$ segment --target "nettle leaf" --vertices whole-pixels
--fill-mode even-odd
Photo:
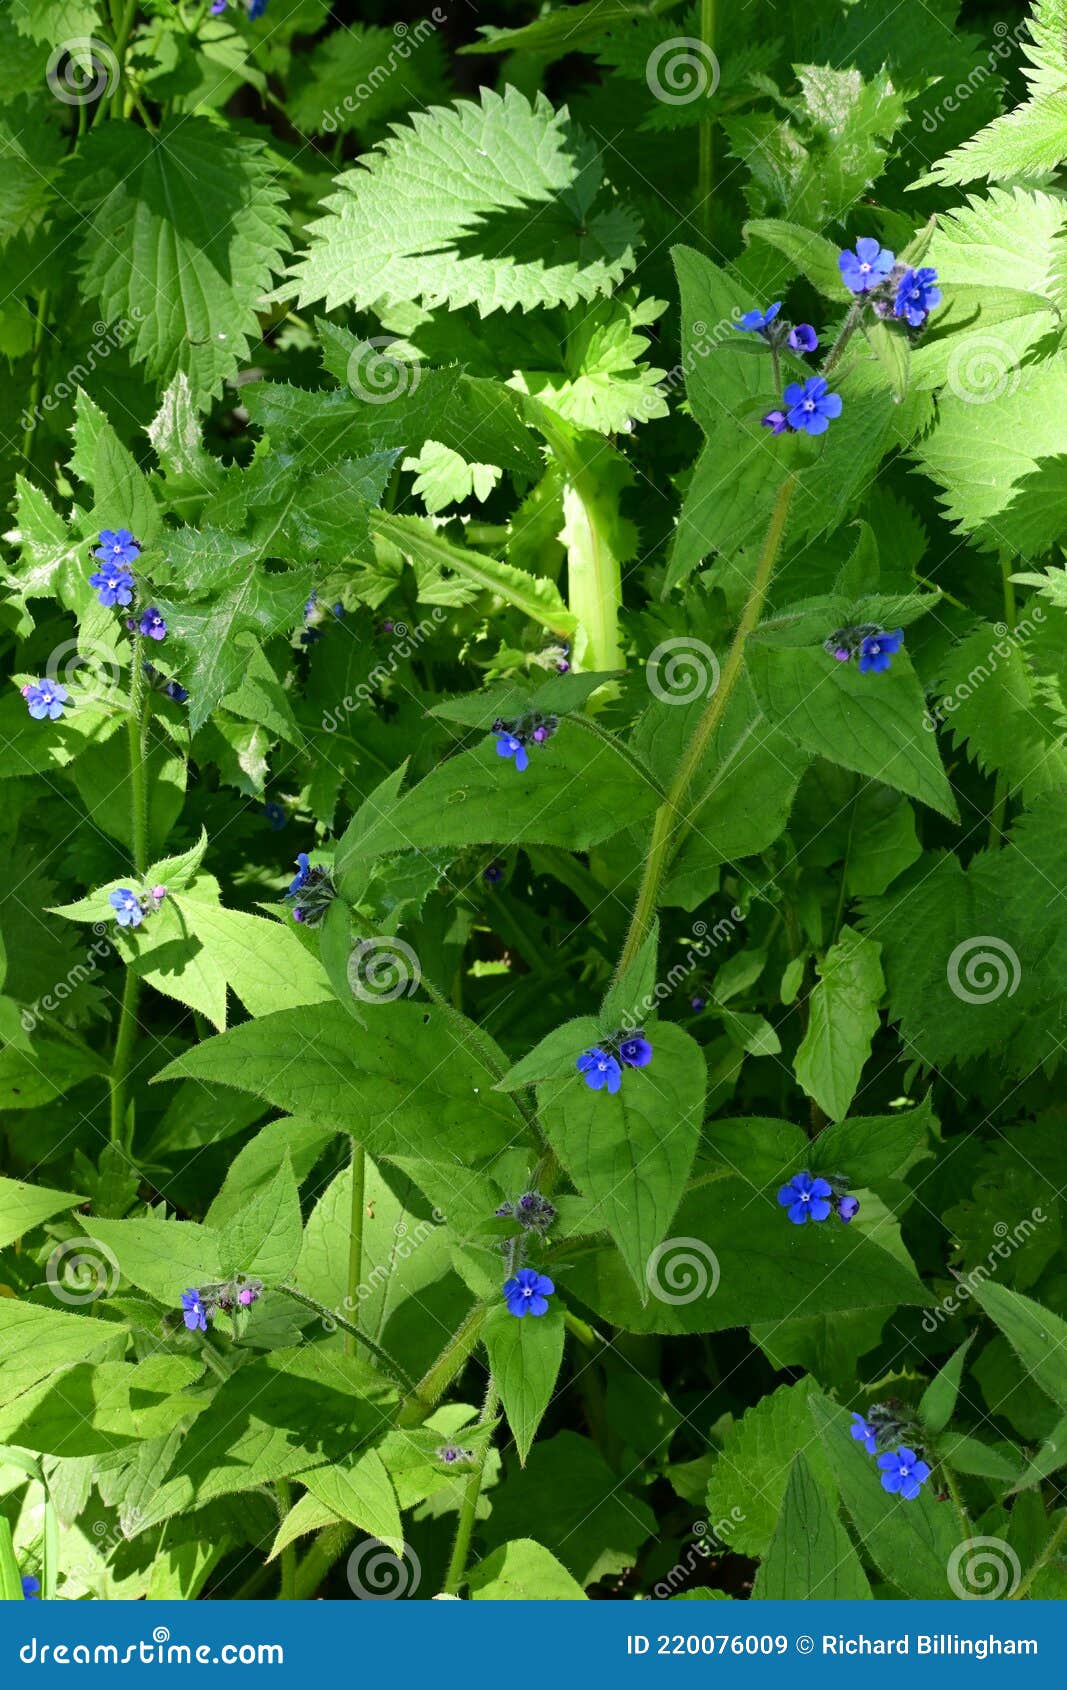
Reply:
[[[416,105],[420,110],[448,96],[443,51],[436,29],[412,32],[412,40],[400,40],[392,30],[355,24],[334,31],[316,44],[312,52],[294,57],[288,108],[293,125],[301,132],[333,135],[354,130],[361,134],[379,132],[385,120]]]
[[[824,1487],[816,1481],[803,1453],[794,1456],[780,1514],[766,1558],[761,1564],[752,1593],[752,1600],[838,1600],[871,1599],[871,1591],[862,1565]]]
[[[617,1094],[593,1091],[576,1070],[564,1079],[546,1082],[538,1088],[539,1110],[546,1136],[581,1193],[590,1200],[589,1230],[608,1229],[615,1241],[644,1301],[648,1295],[647,1273],[653,1252],[665,1237],[680,1202],[697,1147],[705,1102],[706,1074],[703,1052],[687,1034],[669,1023],[655,1027],[653,1062],[645,1069],[624,1069],[622,1086]]]
[[[730,1429],[711,1474],[707,1492],[708,1520],[724,1523],[720,1535],[726,1537],[731,1548],[739,1553],[762,1556],[768,1552],[788,1485],[794,1451],[803,1448],[808,1459],[814,1484],[822,1491],[831,1510],[836,1507],[837,1496],[833,1464],[810,1437],[810,1402],[821,1395],[813,1380],[807,1379],[781,1387],[752,1406]]]
[[[182,114],[154,135],[132,124],[96,125],[80,152],[81,175],[73,190],[77,208],[87,221],[80,268],[84,297],[98,302],[106,318],[130,317],[139,325],[130,350],[152,378],[168,382],[179,369],[187,374],[199,405],[217,395],[260,336],[255,307],[267,290],[284,251],[283,196],[261,143],[222,129],[204,118]]]
[[[429,305],[447,302],[453,310],[473,303],[483,318],[496,310],[576,303],[612,290],[632,264],[638,226],[631,214],[614,203],[595,209],[601,182],[598,154],[574,134],[565,111],[556,112],[542,94],[532,104],[510,84],[502,97],[483,87],[479,103],[464,101],[412,115],[410,128],[399,129],[337,180],[338,191],[325,201],[328,213],[310,226],[311,247],[289,270],[294,280],[279,292],[304,304],[324,297],[327,310],[351,302],[362,308],[419,301]]]
[[[550,1303],[548,1313],[539,1317],[515,1317],[504,1306],[493,1309],[483,1331],[490,1366],[521,1461],[524,1465],[538,1427],[554,1391],[563,1355],[564,1337],[563,1310],[555,1303]]]
[[[879,1007],[884,990],[878,945],[846,925],[818,967],[819,982],[809,996],[809,1023],[793,1063],[797,1080],[831,1120],[840,1120],[847,1112],[856,1091],[879,1024]]]

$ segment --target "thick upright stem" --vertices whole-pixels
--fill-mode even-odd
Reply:
[[[359,1291],[362,1273],[366,1159],[364,1147],[352,1139],[348,1269],[347,1276],[347,1306],[353,1330],[346,1330],[345,1347],[348,1354],[356,1354],[359,1320]]]
[[[148,819],[146,774],[144,759],[147,692],[141,657],[141,638],[136,636],[132,639],[131,669],[127,724],[131,805],[131,853],[137,878],[143,882],[148,866]],[[140,980],[131,968],[127,966],[110,1077],[110,1141],[121,1146],[127,1142],[126,1127],[128,1080],[135,1037]]]
[[[488,1312],[485,1303],[477,1303],[471,1310],[439,1356],[413,1390],[407,1400],[402,1404],[397,1423],[402,1427],[419,1425],[429,1416],[443,1393],[465,1364],[477,1342]]]
[[[619,965],[620,975],[633,960],[650,929],[660,895],[662,880],[672,852],[690,824],[683,808],[689,788],[709,744],[721,722],[742,669],[747,639],[760,620],[786,524],[795,481],[791,475],[779,489],[749,594],[717,686],[681,758],[669,790],[655,817],[651,842],[645,862],[637,902]]]
[[[467,1480],[460,1508],[455,1541],[443,1588],[443,1594],[457,1595],[465,1579],[469,1552],[488,1452],[488,1441],[483,1447]],[[490,1377],[479,1421],[482,1425],[493,1419],[497,1409],[498,1395],[494,1380]]]

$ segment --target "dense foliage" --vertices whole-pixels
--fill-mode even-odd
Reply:
[[[1067,359],[1067,0],[1022,7],[890,0],[618,0],[407,11],[370,0],[347,22],[322,0],[3,0],[0,72],[5,684],[0,700],[6,881],[0,954],[0,1594],[50,1597],[1041,1597],[1067,1588],[1067,1296],[1061,937],[1067,937]]]

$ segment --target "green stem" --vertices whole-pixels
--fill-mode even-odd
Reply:
[[[567,548],[568,607],[585,638],[578,654],[578,666],[588,671],[613,671],[625,668],[618,623],[622,599],[622,570],[613,540],[618,518],[618,494],[610,468],[617,459],[604,439],[579,433],[535,401],[527,401],[527,411],[534,424],[544,436],[563,474],[564,542]]]
[[[698,146],[698,211],[701,229],[706,239],[710,237],[712,218],[712,201],[714,190],[714,119],[709,116],[700,123]],[[714,57],[716,25],[716,0],[701,0],[700,15],[700,39]]]
[[[148,870],[148,809],[146,771],[144,761],[146,730],[146,711],[148,692],[143,666],[141,635],[134,635],[131,644],[131,671],[129,707],[127,725],[129,751],[131,794],[131,838],[134,868],[138,876],[143,879]]]
[[[347,1307],[351,1314],[352,1330],[346,1331],[345,1350],[350,1355],[355,1353],[358,1340],[359,1308],[359,1292],[362,1276],[364,1209],[366,1165],[365,1149],[353,1138],[352,1143],[349,1242],[347,1285]]]
[[[314,1596],[326,1575],[344,1552],[356,1534],[355,1528],[345,1522],[322,1530],[297,1568],[295,1583],[295,1597],[299,1600],[307,1600]]]
[[[460,1508],[455,1541],[443,1588],[443,1594],[457,1595],[465,1579],[469,1552],[488,1452],[488,1440],[480,1453],[466,1483]],[[479,1421],[483,1425],[495,1417],[498,1400],[498,1395],[494,1379],[490,1376]]]
[[[708,747],[721,722],[742,669],[747,639],[759,622],[786,525],[795,479],[790,475],[779,489],[748,597],[718,683],[682,756],[665,800],[657,811],[636,905],[618,968],[619,976],[634,959],[651,928],[671,850],[691,824],[682,809],[689,787]]]
[[[439,1356],[401,1406],[397,1421],[399,1428],[420,1425],[433,1411],[440,1398],[467,1361],[477,1342],[488,1311],[486,1304],[478,1303],[471,1310]]]
[[[838,363],[855,331],[859,325],[864,307],[864,301],[861,296],[851,307],[840,332],[824,361],[820,372],[824,377],[829,375]]]
[[[1028,1593],[1037,1575],[1053,1558],[1067,1536],[1067,1509],[1065,1509],[1058,1525],[1035,1562],[1022,1579],[1015,1591],[1011,1593],[1011,1600],[1023,1599]]]
[[[43,357],[48,299],[48,290],[44,287],[38,296],[33,344],[33,360],[28,409],[28,414],[35,420],[28,425],[23,434],[22,454],[27,466],[31,465],[31,450],[36,422],[36,412],[40,401],[43,382]]]
[[[281,1551],[279,1600],[296,1600],[296,1578],[297,1562],[295,1544],[291,1542]],[[283,1524],[292,1507],[292,1497],[291,1486],[287,1480],[279,1479],[276,1484],[280,1520]]]
[[[383,1369],[407,1395],[415,1394],[416,1387],[401,1366],[385,1350],[337,1312],[314,1300],[290,1285],[282,1285],[277,1288],[290,1298],[313,1311],[326,1321],[353,1336],[355,1340],[373,1354]]]
[[[118,6],[112,6],[112,13],[115,18],[115,48],[118,65],[118,74],[112,95],[109,119],[113,120],[122,117],[124,106],[125,56],[136,12],[136,0],[128,0],[122,14],[118,17]]]
[[[958,1516],[964,1541],[973,1535],[973,1526],[970,1520],[956,1476],[946,1463],[942,1468],[947,1488]]]
[[[120,1010],[119,1021],[109,1081],[110,1099],[110,1143],[121,1147],[127,1143],[125,1127],[126,1119],[128,1082],[131,1058],[137,1032],[137,1009],[140,985],[140,979],[127,964]]]

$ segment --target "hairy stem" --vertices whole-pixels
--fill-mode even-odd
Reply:
[[[822,365],[821,373],[824,377],[829,375],[840,360],[849,342],[860,323],[865,301],[861,295],[850,308],[838,337],[831,347]]]
[[[443,1594],[457,1595],[465,1579],[469,1552],[488,1452],[488,1442],[480,1452],[465,1485],[451,1558],[444,1582]],[[479,1420],[483,1425],[494,1418],[499,1400],[495,1380],[490,1376]]]
[[[279,1600],[294,1600],[296,1596],[296,1579],[297,1561],[295,1544],[290,1543],[281,1551]],[[291,1486],[287,1480],[279,1479],[276,1484],[280,1523],[284,1522],[292,1507],[292,1493]]]
[[[362,1275],[366,1159],[364,1147],[353,1138],[352,1145],[348,1266],[347,1279],[347,1307],[351,1315],[352,1329],[346,1330],[345,1349],[350,1355],[355,1353],[358,1341],[359,1311],[359,1291]]]
[[[402,1367],[380,1346],[348,1321],[335,1310],[330,1309],[289,1285],[282,1285],[277,1288],[283,1293],[351,1336],[361,1345],[373,1354],[382,1368],[407,1395],[413,1394],[417,1389]]]
[[[109,1123],[110,1143],[119,1146],[127,1146],[126,1123],[128,1082],[132,1054],[136,1036],[140,978],[127,965],[120,1008],[118,1028],[109,1081],[110,1118]]]
[[[297,1600],[306,1600],[312,1598],[331,1568],[345,1551],[356,1534],[356,1528],[346,1523],[340,1523],[322,1530],[297,1568],[294,1584],[294,1595]]]
[[[1065,1510],[1058,1525],[1033,1565],[1023,1577],[1015,1591],[1011,1593],[1010,1599],[1017,1600],[1026,1597],[1037,1575],[1054,1557],[1067,1536],[1067,1510]]]
[[[479,1302],[471,1310],[439,1356],[401,1406],[397,1424],[402,1427],[418,1425],[431,1414],[441,1396],[469,1358],[477,1342],[488,1311],[485,1304]]]
[[[650,846],[644,866],[637,902],[619,963],[619,975],[632,962],[651,928],[661,890],[662,881],[673,849],[690,825],[683,807],[692,781],[709,744],[721,722],[742,669],[747,640],[760,619],[783,536],[796,479],[790,475],[779,489],[749,594],[719,681],[682,756],[665,800],[656,812]]]
[[[32,419],[23,432],[22,455],[27,466],[32,465],[31,453],[37,418],[37,408],[40,402],[43,382],[44,348],[48,302],[48,288],[42,288],[37,299],[32,352],[33,358],[30,393],[26,414]]]

